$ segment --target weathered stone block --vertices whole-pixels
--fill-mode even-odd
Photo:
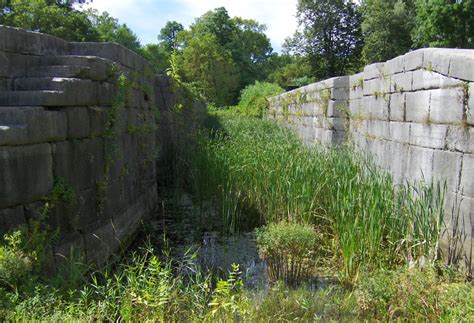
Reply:
[[[89,261],[100,265],[106,263],[110,255],[117,250],[118,243],[115,239],[113,229],[113,225],[111,224],[104,227],[101,221],[92,224],[84,230],[84,243],[86,254],[86,259]],[[129,232],[130,236],[136,230]]]
[[[423,148],[415,146],[410,146],[409,151],[409,163],[408,174],[407,178],[414,181],[419,181],[424,180],[430,182],[432,178],[433,170],[433,159],[434,151],[433,149]]]
[[[410,71],[418,69],[422,67],[424,59],[425,51],[423,50],[416,50],[403,55],[402,58],[404,67],[404,71]]]
[[[17,145],[38,143],[42,142],[64,140],[66,137],[67,125],[67,121],[65,113],[58,111],[47,111],[40,107],[0,107],[0,145]]]
[[[439,89],[431,91],[430,104],[430,122],[449,124],[458,124],[462,123],[464,110],[463,97],[464,93],[462,88],[452,88],[448,89]]]
[[[365,80],[363,84],[363,95],[366,96],[373,96],[377,95],[378,96],[386,92],[383,85],[383,81],[378,78],[374,78],[376,79]]]
[[[98,206],[100,203],[100,197],[98,192],[96,188],[92,188],[77,192],[76,192],[73,200],[70,205],[62,205],[57,209],[55,213],[59,216],[67,216],[70,220],[71,225],[73,230],[82,230],[99,219],[98,214]]]
[[[461,86],[463,82],[457,79],[450,78],[435,72],[426,70],[425,69],[421,69],[413,72],[413,91],[421,90],[436,89],[441,88],[456,87]]]
[[[468,104],[466,113],[467,117],[467,123],[471,125],[474,125],[474,83],[469,83],[468,94]]]
[[[328,129],[332,130],[345,131],[346,121],[344,118],[327,118],[326,121],[325,128]]]
[[[389,106],[389,110],[390,114],[389,119],[395,121],[404,121],[405,119],[405,110],[406,94],[404,93],[395,93],[390,95]]]
[[[373,138],[382,139],[390,139],[390,126],[389,122],[385,121],[373,120],[368,120],[367,125],[368,123],[368,129],[367,131],[369,136]]]
[[[389,108],[388,110],[389,104],[389,99],[388,94],[384,94],[386,95],[376,96],[370,96],[365,98],[367,98],[364,102],[364,104],[367,104],[370,112],[369,117],[370,119],[381,120],[388,120],[389,118]]]
[[[349,98],[349,87],[345,88],[332,88],[331,90],[331,94],[330,99],[335,100],[348,100]]]
[[[14,207],[10,208],[0,209],[0,233],[3,234],[13,230],[19,226],[26,223],[26,218],[25,218],[23,206]]]
[[[318,88],[327,88],[325,89],[334,88],[343,88],[348,89],[349,87],[350,81],[350,77],[348,76],[337,76],[339,77],[335,77],[321,81],[317,83],[319,85]]]
[[[145,201],[147,200],[147,196],[143,196],[138,198],[135,202],[128,207],[127,211],[113,216],[113,226],[115,230],[115,238],[118,243],[122,246],[126,246],[130,241],[134,234],[137,230],[139,226],[143,216],[149,211],[146,207]]]
[[[360,117],[361,113],[361,107],[363,99],[355,99],[349,101],[349,105],[350,117],[352,118],[356,118]]]
[[[7,78],[0,78],[0,91],[9,91],[13,90],[13,79]]]
[[[394,183],[399,184],[403,183],[405,179],[406,179],[408,175],[409,165],[409,157],[410,159],[409,150],[409,145],[401,143],[391,142],[386,144],[389,146],[390,151],[389,156],[385,156],[391,160],[389,168],[394,180]]]
[[[449,71],[449,76],[472,82],[474,82],[474,50],[470,49],[459,50],[457,49],[453,49],[449,51],[450,55],[449,56],[450,60]]]
[[[344,116],[346,111],[348,111],[348,100],[330,100],[328,104],[327,117],[340,117]]]
[[[90,107],[88,108],[89,114],[89,119],[90,123],[89,127],[91,136],[95,137],[104,134],[105,130],[106,130],[107,114],[107,109],[109,108],[99,107]]]
[[[22,53],[34,55],[56,54],[65,52],[67,50],[68,44],[65,40],[50,35],[31,32],[22,29],[4,26],[0,26],[0,49],[9,52]]]
[[[464,195],[468,196],[469,197],[474,197],[474,155],[472,154],[464,154],[462,167],[461,176],[460,191],[462,191]]]
[[[474,127],[467,127],[460,125],[462,126],[449,126],[448,133],[446,141],[447,143],[447,148],[452,151],[458,151],[466,153],[474,153]]]
[[[368,65],[364,67],[364,72],[363,70],[364,76],[364,80],[368,80],[377,78],[381,78],[384,73],[384,63],[373,63],[375,64]]]
[[[357,73],[359,74],[352,75],[350,76],[350,80],[349,84],[350,88],[349,98],[352,100],[353,99],[358,99],[362,98],[363,95],[364,79],[363,73]]]
[[[446,145],[446,142],[448,127],[447,125],[428,124],[412,123],[410,130],[410,144],[423,147],[440,149],[444,149]]]
[[[462,154],[454,152],[446,151],[434,151],[433,164],[433,175],[434,179],[441,182],[441,183],[446,182],[449,190],[454,191],[459,188],[459,181],[461,170]]]
[[[90,127],[89,112],[87,108],[77,107],[73,107],[65,110],[67,115],[68,134],[68,138],[84,138],[89,136],[90,132]]]
[[[404,62],[403,60],[404,56],[399,56],[390,60],[385,63],[385,68],[388,74],[391,75],[398,73],[400,73],[404,71]]]
[[[44,196],[51,190],[53,183],[51,148],[49,144],[39,144],[17,147],[0,147],[0,186],[2,189],[2,194],[0,194],[0,209],[41,199]]]
[[[423,68],[429,71],[433,71],[444,75],[448,75],[449,73],[450,57],[449,53],[446,49],[436,48],[429,48],[423,50],[424,55],[423,60]]]
[[[390,122],[390,136],[391,140],[401,143],[409,143],[410,137],[410,123],[400,122]]]
[[[80,66],[89,67],[88,74],[87,74],[89,79],[97,81],[104,81],[112,77],[112,62],[109,60],[100,57],[94,56],[63,55],[57,56],[42,56],[40,59],[40,64],[48,66]]]
[[[417,92],[406,93],[406,121],[413,122],[419,122],[424,123],[428,122],[429,118],[430,104],[430,97],[431,91],[419,91]]]
[[[67,183],[76,189],[81,190],[95,187],[96,181],[102,180],[104,173],[104,165],[105,161],[104,146],[102,139],[97,138],[93,140],[78,140],[62,142],[53,144],[54,174],[55,177],[63,177]]]
[[[117,87],[112,83],[105,82],[101,82],[97,87],[97,104],[104,107],[113,105],[114,99],[118,93]]]
[[[413,72],[403,72],[405,73],[400,73],[392,75],[390,81],[390,86],[389,91],[392,93],[399,92],[399,93],[413,90]]]

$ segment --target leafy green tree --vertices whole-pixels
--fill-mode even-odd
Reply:
[[[164,75],[166,74],[166,70],[170,67],[169,61],[170,57],[170,53],[160,44],[148,44],[140,49],[140,54],[148,60],[153,66],[157,74]]]
[[[160,34],[158,36],[158,41],[159,39],[161,45],[170,53],[177,49],[178,43],[177,37],[178,33],[184,30],[184,29],[183,25],[175,21],[168,21],[164,27],[160,30]]]
[[[259,23],[253,20],[237,17],[231,18],[225,8],[221,7],[206,13],[197,19],[195,23],[191,25],[189,31],[181,32],[179,36],[183,39],[184,47],[189,40],[202,35],[213,35],[216,39],[219,45],[230,52],[233,60],[238,69],[240,81],[240,89],[249,84],[253,84],[257,80],[262,80],[266,78],[267,73],[267,62],[271,54],[272,50],[269,39],[265,34],[266,26]]]
[[[229,16],[227,10],[223,7],[221,7],[207,12],[200,17],[196,19],[196,22],[190,26],[192,36],[193,35],[200,35],[211,34],[215,36],[218,42],[222,46],[226,46],[231,43],[233,39],[233,35],[236,31],[236,27]]]
[[[230,49],[235,62],[239,68],[241,76],[241,87],[254,83],[257,80],[262,80],[266,78],[267,66],[272,50],[269,38],[265,34],[266,26],[258,23],[254,20],[248,19],[243,19],[239,17],[235,17],[230,20],[236,25],[236,30],[232,36],[232,42],[226,47]]]
[[[385,61],[409,51],[412,47],[411,33],[415,22],[415,12],[413,0],[365,0],[362,4],[363,19],[362,28],[365,43],[362,52],[365,63],[369,63]]]
[[[413,33],[413,38],[414,42],[417,46],[424,47],[428,46],[443,47],[474,48],[474,0],[416,0],[416,27]]]
[[[141,44],[136,34],[125,24],[120,24],[117,19],[111,16],[106,12],[99,14],[97,10],[93,10],[89,9],[87,12],[89,18],[97,32],[99,36],[99,41],[115,42],[122,45],[127,48],[136,52],[140,51]]]
[[[21,0],[12,0],[8,1],[2,1],[2,5],[0,9],[0,23],[7,25],[50,34],[57,36],[70,41],[98,41],[98,35],[85,13],[74,9],[72,5],[75,1],[30,0],[29,1]]]
[[[280,86],[288,90],[303,86],[312,83],[316,81],[311,72],[311,67],[305,57],[297,56],[286,54],[281,55],[273,54],[269,63],[272,67],[272,70],[267,79],[269,82],[276,83]]]
[[[361,49],[363,45],[361,31],[361,18],[356,6],[351,0],[299,0],[297,7],[297,16],[299,27],[293,38],[287,41],[286,46],[296,53],[306,56],[311,67],[313,75],[317,78],[320,79],[341,75],[351,72],[358,67]]]
[[[199,89],[203,95],[208,101],[220,106],[232,104],[235,97],[237,96],[239,83],[239,74],[236,66],[233,61],[230,51],[221,46],[216,36],[209,34],[205,34],[189,39],[187,45],[183,50],[181,66],[185,81],[193,83],[195,87]]]

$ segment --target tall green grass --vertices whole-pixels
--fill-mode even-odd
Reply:
[[[215,126],[208,132],[201,133],[196,151],[190,164],[194,191],[200,201],[214,201],[216,210],[231,231],[257,224],[283,221],[310,223],[316,226],[327,235],[328,244],[332,246],[335,258],[342,259],[342,273],[346,279],[355,279],[361,267],[376,268],[401,264],[418,259],[435,260],[437,256],[437,244],[443,219],[443,189],[442,185],[409,184],[396,187],[390,175],[376,168],[372,163],[349,147],[331,148],[307,148],[288,130],[277,126],[269,121],[234,116],[229,118],[219,114],[220,130]]]

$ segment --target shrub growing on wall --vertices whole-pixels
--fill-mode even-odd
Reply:
[[[267,108],[268,104],[267,98],[274,96],[284,92],[284,90],[278,85],[273,83],[261,82],[257,81],[254,85],[250,85],[245,88],[241,91],[240,101],[238,105],[239,110],[243,113],[247,115],[263,117],[263,111]]]

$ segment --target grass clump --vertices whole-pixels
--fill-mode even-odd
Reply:
[[[256,230],[256,240],[260,255],[267,262],[267,270],[270,281],[275,282],[279,280],[285,281],[289,285],[296,285],[303,280],[312,276],[317,256],[316,252],[318,237],[311,225],[294,223],[281,222],[276,224],[271,223],[265,227]]]
[[[405,269],[392,271],[388,270],[381,270],[364,275],[355,293],[357,298],[360,316],[384,321],[388,320],[419,321],[444,321],[449,322],[463,320],[470,321],[474,320],[474,290],[471,285],[456,275],[451,274],[438,267],[428,266],[423,268]]]
[[[258,117],[262,117],[268,105],[267,98],[283,93],[285,91],[280,86],[274,83],[262,82],[255,81],[257,82],[253,85],[249,85],[242,90],[240,96],[240,100],[237,108],[239,112],[245,115]]]

